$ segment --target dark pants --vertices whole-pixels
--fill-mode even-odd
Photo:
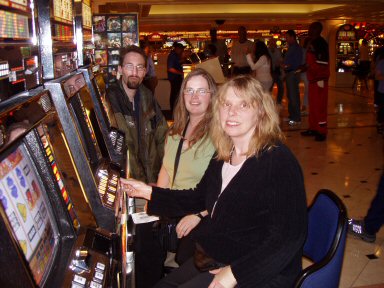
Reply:
[[[287,91],[288,105],[289,119],[294,121],[299,122],[301,121],[300,102],[300,95],[299,86],[300,78],[300,74],[293,71],[286,73],[286,85]]]
[[[163,277],[164,273],[163,268],[164,260],[166,257],[166,252],[164,252],[160,245],[160,243],[156,237],[154,237],[153,228],[153,222],[136,225],[135,248],[135,269],[136,273],[135,276],[136,288],[151,288]]]
[[[377,124],[380,125],[384,125],[384,93],[377,92],[377,97],[376,101],[377,109]]]
[[[384,223],[384,173],[383,173],[380,180],[377,190],[377,192],[374,198],[371,203],[371,205],[365,218],[364,217],[365,228],[367,233],[372,235],[376,234]]]
[[[136,288],[151,288],[163,278],[164,274],[164,262],[168,253],[161,247],[160,242],[153,230],[154,221],[153,222],[136,225],[135,250],[135,254]],[[195,248],[195,244],[188,236],[183,238],[179,241],[179,245],[176,256],[176,262],[180,265],[184,264],[187,261],[194,255]]]
[[[173,271],[159,282],[154,288],[171,288],[175,287],[186,288],[193,288],[208,287],[211,282],[212,282],[214,275],[207,272],[201,272],[195,267],[194,263],[193,258],[191,258],[181,266]]]
[[[278,68],[275,68],[272,75],[273,77],[273,83],[271,89],[272,90],[273,90],[273,86],[276,82],[277,88],[277,96],[276,100],[277,104],[281,104],[284,93],[284,84],[281,77],[281,72],[280,67],[276,67]]]
[[[172,112],[172,114],[180,93],[180,89],[182,84],[183,79],[181,78],[176,78],[178,79],[169,80],[170,82],[171,87],[170,96],[170,108]]]

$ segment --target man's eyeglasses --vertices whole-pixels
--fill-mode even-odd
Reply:
[[[186,88],[183,90],[185,95],[193,95],[195,93],[201,96],[205,96],[207,94],[211,93],[210,91],[204,88],[199,88],[195,89],[191,88]]]
[[[146,69],[144,65],[140,64],[138,65],[134,65],[130,63],[123,65],[123,68],[128,71],[133,71],[135,67],[136,67],[136,68],[138,72],[142,72]]]

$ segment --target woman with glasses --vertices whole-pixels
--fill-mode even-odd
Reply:
[[[174,109],[174,121],[168,132],[165,143],[164,152],[163,163],[160,170],[157,182],[157,187],[177,189],[190,189],[196,187],[204,173],[215,151],[213,144],[209,136],[209,131],[212,118],[212,102],[217,92],[217,88],[214,80],[210,74],[204,70],[197,68],[188,74],[183,81],[181,87],[179,96]],[[186,214],[178,215],[169,219],[162,218],[159,222],[154,225],[155,239],[156,233],[160,233],[157,229],[167,229],[168,224],[177,224],[176,229],[179,245],[176,256],[176,260],[179,265],[194,254],[194,244],[190,239],[185,237],[208,213],[202,210],[201,213]],[[152,253],[151,257],[144,261],[148,261],[148,270],[153,272],[151,283],[157,277],[153,275],[163,275],[163,264],[166,259],[167,254],[166,247],[161,247],[162,252],[156,254]],[[175,254],[168,253],[168,257],[166,266],[176,266],[174,262]],[[158,245],[157,242],[151,246]],[[177,252],[175,250],[167,252]]]
[[[231,79],[220,88],[213,104],[213,118],[211,128],[211,135],[217,154],[211,161],[200,182],[195,189],[178,191],[150,186],[132,179],[121,179],[121,186],[132,197],[140,197],[148,200],[148,211],[157,215],[176,216],[182,214],[194,214],[206,209],[209,213],[191,233],[192,238],[196,241],[200,258],[194,257],[160,281],[155,287],[247,287],[292,287],[301,270],[302,248],[306,237],[307,217],[306,201],[302,171],[295,157],[283,143],[283,135],[279,125],[279,118],[272,99],[257,80],[247,74]],[[214,270],[203,272],[200,260],[206,260]]]

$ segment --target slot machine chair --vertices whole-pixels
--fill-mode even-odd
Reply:
[[[346,208],[337,195],[330,190],[322,189],[317,194],[313,202],[308,210],[308,233],[303,252],[304,256],[315,262],[302,271],[295,285],[295,288],[337,288],[339,285],[340,275],[342,266],[345,247],[347,230],[347,213]]]

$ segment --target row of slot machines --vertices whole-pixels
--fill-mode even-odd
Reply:
[[[128,212],[135,203],[119,193],[118,186],[119,177],[125,176],[125,167],[126,152],[124,134],[118,130],[107,99],[105,83],[102,74],[94,73],[91,66],[81,68],[61,77],[44,83],[44,85],[18,94],[0,103],[0,276],[1,287],[133,287],[134,279],[134,268],[132,247],[132,227],[128,227]]]

